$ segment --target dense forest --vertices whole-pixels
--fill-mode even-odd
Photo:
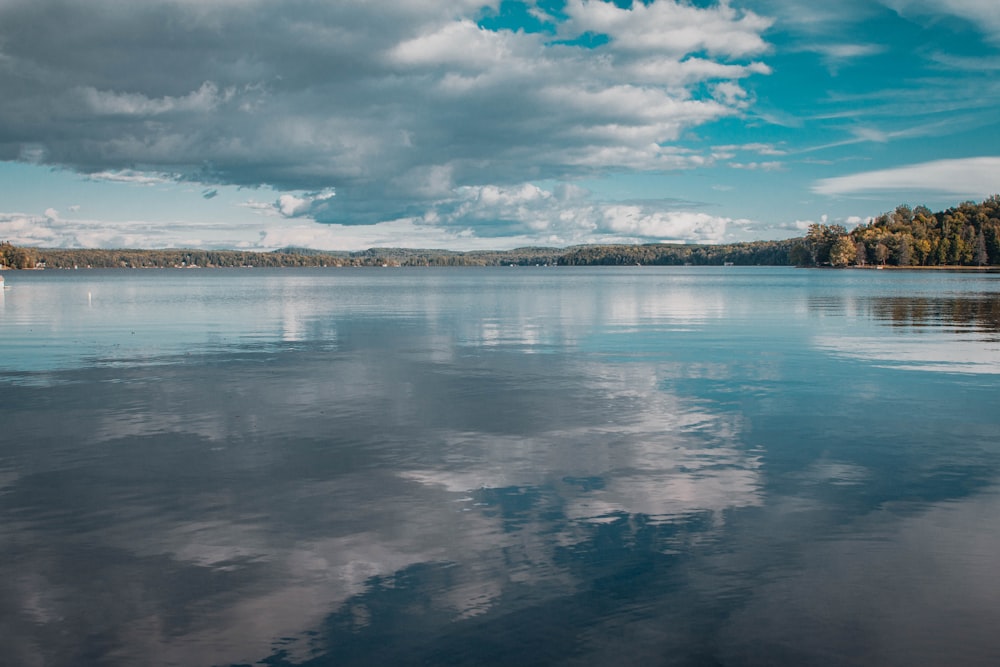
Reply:
[[[793,264],[804,266],[893,266],[902,267],[925,266],[963,266],[980,267],[1000,264],[1000,195],[995,195],[980,203],[966,202],[935,214],[922,205],[912,208],[902,205],[891,212],[883,214],[849,232],[841,225],[810,225],[807,236],[794,244],[789,258]]]
[[[0,268],[182,268],[209,267],[442,266],[563,265],[786,265],[847,267],[852,266],[958,266],[981,267],[1000,264],[1000,195],[995,195],[980,203],[964,202],[953,208],[935,213],[923,206],[899,206],[848,232],[842,225],[811,224],[805,237],[777,241],[761,241],[714,245],[656,244],[632,245],[591,245],[566,248],[522,248],[505,251],[459,251],[380,248],[354,252],[285,248],[270,252],[183,249],[133,250],[25,248],[0,241]]]
[[[559,265],[717,265],[729,264],[738,265],[788,265],[791,251],[799,239],[779,241],[761,241],[715,245],[659,244],[629,245],[591,245],[567,249],[558,259]]]

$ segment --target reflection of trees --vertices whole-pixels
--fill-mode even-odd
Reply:
[[[883,296],[852,298],[838,295],[810,297],[807,304],[809,310],[819,315],[843,316],[852,314],[869,317],[878,322],[896,328],[912,328],[916,330],[948,327],[960,332],[1000,333],[1000,294],[979,294],[970,296],[926,297],[920,296]]]
[[[951,326],[961,330],[995,333],[1000,333],[1000,295],[978,295],[969,297],[938,298],[934,297],[877,297],[869,300],[869,311],[876,320],[882,321],[894,327],[912,327],[917,328]]]

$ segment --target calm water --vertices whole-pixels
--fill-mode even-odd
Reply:
[[[997,665],[1000,656],[1000,277],[984,274],[635,267],[630,268],[386,269],[8,273],[0,310],[0,663],[14,665]]]

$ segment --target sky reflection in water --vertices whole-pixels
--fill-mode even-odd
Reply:
[[[10,664],[383,664],[995,664],[999,659],[998,506],[997,285],[993,276],[740,269],[636,269],[564,269],[78,273],[13,274],[0,311],[4,434],[0,454],[2,656]]]

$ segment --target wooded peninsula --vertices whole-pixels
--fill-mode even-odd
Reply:
[[[994,195],[980,203],[968,201],[941,212],[932,212],[924,206],[901,206],[849,231],[842,225],[811,224],[803,238],[710,245],[656,243],[639,245],[588,245],[565,248],[529,247],[503,251],[477,251],[421,250],[397,248],[376,248],[355,252],[286,248],[269,252],[181,249],[64,249],[23,247],[0,241],[0,268],[14,269],[256,267],[581,265],[783,265],[845,267],[986,267],[1000,265],[1000,195]]]

